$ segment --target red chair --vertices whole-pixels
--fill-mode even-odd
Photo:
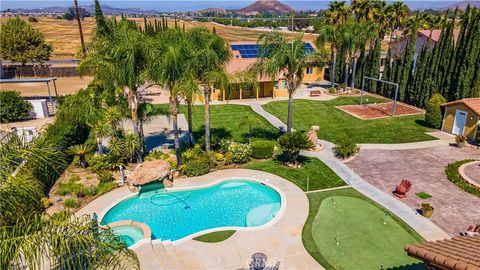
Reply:
[[[410,191],[412,185],[411,181],[405,179],[404,178],[398,186],[397,185],[393,193],[394,195],[399,198],[404,198],[408,195],[405,194]]]

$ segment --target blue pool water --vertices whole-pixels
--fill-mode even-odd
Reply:
[[[111,228],[112,232],[124,242],[125,242],[127,246],[130,246],[134,244],[140,240],[144,237],[144,234],[141,228],[138,227],[133,225],[121,225],[119,226],[115,226]]]
[[[280,195],[273,189],[260,183],[243,180],[231,180],[207,188],[185,191],[168,192],[163,189],[150,190],[143,192],[134,197],[124,200],[109,210],[102,220],[103,224],[124,220],[133,220],[147,224],[152,231],[152,239],[170,240],[174,241],[203,230],[221,227],[254,227],[264,225],[274,218],[280,209],[281,201]]]

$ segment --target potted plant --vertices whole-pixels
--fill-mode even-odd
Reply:
[[[461,135],[457,135],[455,138],[456,146],[459,148],[463,148],[465,145],[467,139],[466,136]]]
[[[421,206],[421,212],[424,217],[429,218],[431,217],[434,211],[433,205],[432,207],[429,203],[422,203]]]

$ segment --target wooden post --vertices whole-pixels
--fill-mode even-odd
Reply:
[[[240,100],[242,100],[242,87],[240,87],[240,91],[239,96]]]
[[[259,91],[258,87],[255,87],[256,94],[256,98],[258,101],[259,97]]]
[[[225,95],[225,91],[226,90],[222,89],[222,93],[223,101],[227,100],[226,99]]]
[[[56,79],[54,79],[53,82],[55,94],[57,101],[58,99],[58,94],[56,84]]]

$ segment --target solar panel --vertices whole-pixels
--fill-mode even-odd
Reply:
[[[231,49],[239,52],[241,56],[241,58],[258,58],[261,51],[261,45],[257,44],[234,44],[236,45],[231,45]],[[313,51],[314,51],[314,49],[310,43],[305,43],[305,53],[309,53]]]

